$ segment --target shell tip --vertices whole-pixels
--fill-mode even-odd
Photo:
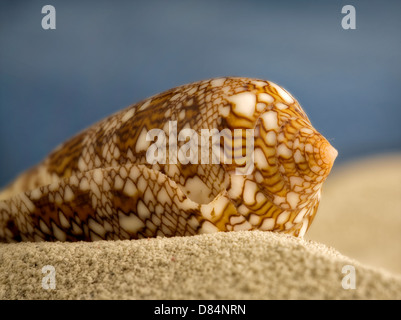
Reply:
[[[335,160],[338,155],[338,151],[332,146],[328,143],[324,149],[323,156],[323,161],[328,164],[333,164]]]

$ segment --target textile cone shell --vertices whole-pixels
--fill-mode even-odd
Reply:
[[[182,236],[221,231],[253,230],[257,229],[303,236],[313,220],[319,203],[322,184],[327,177],[338,153],[324,137],[315,130],[299,104],[286,90],[270,81],[244,78],[217,78],[177,87],[132,105],[92,126],[58,147],[39,164],[22,174],[0,193],[0,241],[85,241],[145,238],[159,236]],[[213,145],[213,135],[222,134]],[[216,156],[216,149],[225,152]],[[205,130],[212,135],[204,137]]]

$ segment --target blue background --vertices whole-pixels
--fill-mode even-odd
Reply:
[[[132,103],[175,86],[217,76],[245,76],[267,79],[282,85],[297,98],[309,116],[313,124],[339,151],[338,162],[362,156],[401,149],[401,35],[401,1],[288,1],[53,1],[2,1],[0,3],[0,186],[4,185],[20,172],[40,161],[56,146],[82,129]],[[347,4],[355,5],[357,15],[356,30],[343,30],[341,8]],[[50,4],[56,7],[56,30],[42,30],[42,6]]]

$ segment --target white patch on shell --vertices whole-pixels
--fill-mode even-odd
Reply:
[[[244,184],[245,180],[245,176],[241,175],[231,175],[231,186],[229,190],[228,189],[229,197],[232,199],[236,199],[240,197],[243,191]]]
[[[276,141],[276,139],[277,137],[275,132],[273,131],[269,131],[266,135],[266,141],[267,145],[271,146],[275,146],[276,144],[277,139]]]
[[[300,129],[300,132],[310,135],[311,135],[315,132],[313,130],[309,128],[304,127]]]
[[[136,194],[138,190],[137,189],[133,182],[129,179],[127,179],[127,180],[124,187],[123,191],[127,196],[132,197]]]
[[[63,200],[60,194],[61,193],[56,193],[55,198],[55,203],[59,205],[62,204]]]
[[[224,118],[228,117],[229,114],[231,109],[230,106],[223,106],[223,105],[218,108],[219,115],[223,117]]]
[[[266,107],[266,104],[264,103],[260,103],[260,102],[256,104],[256,109],[258,112],[262,112]]]
[[[213,200],[213,206],[215,214],[215,217],[213,218],[217,219],[220,218],[224,211],[224,210],[229,203],[229,201],[226,197],[222,196],[221,196],[214,202]]]
[[[54,222],[52,222],[52,226],[53,234],[56,238],[57,240],[61,241],[65,241],[67,237],[66,233],[60,229],[58,227]]]
[[[233,109],[235,113],[244,116],[248,118],[252,118],[254,116],[256,103],[256,95],[250,92],[243,92],[229,97],[228,100],[235,105]]]
[[[121,120],[123,123],[129,120],[135,113],[135,108],[131,108],[133,109],[128,110],[124,115]]]
[[[217,232],[219,231],[217,227],[210,222],[208,221],[204,221],[200,230],[200,232],[201,234],[206,233],[212,233]]]
[[[148,100],[142,104],[138,110],[139,111],[141,111],[147,108],[150,104],[152,99],[150,99]]]
[[[92,180],[90,183],[90,188],[93,194],[99,199],[101,198],[101,195],[100,190],[97,184]]]
[[[74,198],[74,194],[69,186],[67,185],[64,190],[64,194],[63,199],[64,197],[64,201],[69,202],[73,200]]]
[[[75,234],[82,234],[82,229],[74,222],[72,222],[72,232]]]
[[[256,200],[255,197],[257,189],[257,186],[255,182],[248,180],[245,182],[244,193],[243,191],[244,197],[244,202],[249,205],[250,205],[254,204]]]
[[[281,213],[277,218],[277,224],[284,224],[288,219],[290,215],[290,212],[289,211],[285,211]]]
[[[299,195],[300,197],[299,193],[293,192],[292,191],[287,193],[287,201],[292,209],[295,209],[297,206],[300,200]]]
[[[295,223],[300,223],[304,217],[308,210],[308,208],[303,208],[297,215],[293,221]]]
[[[135,233],[144,227],[145,225],[142,220],[135,215],[136,214],[131,214],[128,216],[124,215],[123,213],[119,212],[119,221],[121,228],[122,228],[129,232],[134,233]]]
[[[261,204],[259,203],[264,203],[266,201],[266,197],[262,192],[258,192],[256,195],[256,203]]]
[[[277,147],[277,155],[287,159],[291,158],[292,154],[292,151],[283,143]]]
[[[121,190],[123,188],[124,182],[119,175],[117,175],[114,182],[114,188],[117,190]]]
[[[207,219],[211,220],[212,218],[211,214],[213,209],[214,204],[212,201],[211,203],[202,205],[200,209],[200,211],[203,217]]]
[[[114,146],[114,150],[113,155],[114,159],[118,159],[120,156],[120,152],[118,147],[116,146]]]
[[[59,211],[59,217],[60,223],[63,228],[69,228],[70,226],[70,224],[65,216],[62,212],[63,211]]]
[[[140,174],[140,172],[137,166],[134,166],[130,169],[129,176],[134,182],[139,176]]]
[[[242,204],[237,208],[237,212],[241,214],[242,215],[246,216],[250,211],[250,209],[243,204]]]
[[[305,159],[301,153],[300,150],[296,150],[294,154],[294,159],[296,163],[300,163],[305,161]]]
[[[183,210],[187,210],[194,209],[194,210],[198,208],[198,205],[194,202],[187,198],[188,199],[186,199],[181,203],[181,207]]]
[[[292,97],[282,88],[276,84],[272,82],[269,82],[270,86],[271,86],[276,89],[277,93],[282,97],[285,102],[290,104],[294,103],[294,101]]]
[[[128,175],[128,173],[125,167],[123,166],[124,167],[120,167],[119,174],[123,179],[126,179]]]
[[[151,141],[147,141],[146,138],[147,132],[146,128],[143,128],[136,142],[135,149],[136,153],[138,153],[142,151],[146,151],[149,148]]]
[[[269,166],[265,156],[261,148],[256,148],[254,154],[254,160],[257,167],[261,169],[268,169]]]
[[[290,179],[291,187],[293,187],[297,185],[298,186],[302,186],[304,181],[305,180],[300,177],[295,176],[291,176]]]
[[[260,222],[261,217],[259,215],[255,214],[250,214],[249,222],[254,226],[257,226]]]
[[[303,237],[305,234],[307,230],[309,224],[309,220],[308,218],[304,218],[303,220],[303,224],[299,232],[299,237]]]
[[[144,203],[144,202],[140,200],[137,205],[137,212],[139,217],[143,220],[144,220],[150,217],[151,213],[147,207]]]
[[[54,192],[58,191],[59,187],[59,183],[55,181],[55,182],[52,183],[48,185],[48,187],[49,191]]]
[[[199,227],[199,221],[195,218],[197,217],[193,216],[188,220],[187,221],[188,225],[195,230]]]
[[[186,114],[185,109],[182,109],[179,114],[178,116],[179,120],[184,120],[185,118],[185,112]]]
[[[286,222],[284,226],[286,230],[289,230],[292,226],[293,228],[293,222],[292,224],[289,220],[288,222]]]
[[[265,102],[267,104],[271,104],[274,100],[274,98],[270,95],[266,93],[261,93],[259,94],[258,95],[258,100],[261,102]]]
[[[274,105],[280,110],[283,110],[288,108],[288,107],[287,105],[280,102],[278,102]]]
[[[24,194],[26,193],[22,193],[20,196],[21,201],[22,201],[30,212],[33,212],[35,208],[35,206],[31,200]]]
[[[103,179],[102,185],[103,191],[107,191],[106,192],[110,190],[110,185],[106,179],[104,181]]]
[[[189,96],[190,96],[197,92],[198,90],[198,88],[196,87],[191,88],[187,93]]]
[[[251,83],[258,87],[261,87],[262,88],[267,85],[266,81],[254,80],[252,81],[251,82]]]
[[[42,232],[48,234],[50,234],[50,231],[46,224],[45,224],[43,220],[40,220],[40,221],[39,225]]]
[[[137,184],[138,189],[142,192],[145,192],[146,187],[147,189],[148,184],[144,177],[142,176],[138,179]]]
[[[268,219],[264,219],[260,227],[258,228],[261,230],[268,231],[273,229],[275,225],[275,219],[273,218],[266,218]]]
[[[85,162],[83,157],[80,157],[78,161],[78,167],[80,171],[86,171],[87,167],[86,163]]]
[[[157,199],[160,204],[171,203],[171,199],[167,192],[165,188],[162,188],[157,195]]]
[[[93,231],[99,235],[99,236],[104,237],[105,233],[105,230],[103,226],[94,220],[95,219],[90,218],[88,224],[89,229]]]
[[[37,189],[32,190],[30,194],[30,198],[33,200],[37,200],[42,196],[42,192],[41,192],[40,188],[35,188]]]
[[[79,190],[86,191],[90,189],[90,188],[88,180],[86,177],[83,177],[80,182],[79,188],[81,189]]]
[[[217,79],[213,79],[210,83],[211,86],[214,87],[218,87],[223,86],[226,79],[227,78],[219,78]]]
[[[210,191],[208,187],[198,176],[195,176],[191,178],[188,178],[185,184],[184,188],[185,192],[192,201],[199,203],[207,203],[210,201],[209,196]]]
[[[77,177],[77,176],[74,175],[70,177],[69,179],[70,185],[73,185],[71,186],[77,187],[79,185],[79,181]]]
[[[236,231],[246,231],[252,229],[252,225],[247,221],[244,221],[244,222],[240,224],[234,225],[233,230]]]
[[[170,98],[170,101],[174,101],[182,97],[182,92],[181,94],[180,92],[176,94]]]
[[[279,128],[278,125],[278,117],[276,112],[272,111],[269,111],[261,115],[261,118],[263,122],[263,124],[266,130],[275,130]]]
[[[233,225],[241,223],[245,221],[245,220],[244,216],[240,215],[242,216],[231,216],[230,219],[230,223]]]
[[[274,195],[274,199],[273,201],[275,205],[280,206],[280,204],[286,201],[286,199],[287,198],[283,197],[277,195]]]
[[[262,183],[264,179],[263,176],[260,171],[257,171],[254,173],[255,181],[260,184],[261,183]]]

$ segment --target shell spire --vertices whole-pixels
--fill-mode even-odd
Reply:
[[[316,174],[316,179],[318,182],[322,182],[326,179],[330,172],[336,158],[338,154],[337,150],[318,132],[314,132],[312,136],[311,136],[306,139],[304,144],[305,148],[305,154],[310,170]]]
[[[321,145],[319,149],[320,151],[320,156],[323,161],[327,166],[328,170],[330,171],[338,154],[338,152],[333,146],[332,147],[328,141],[325,141],[324,144]]]

